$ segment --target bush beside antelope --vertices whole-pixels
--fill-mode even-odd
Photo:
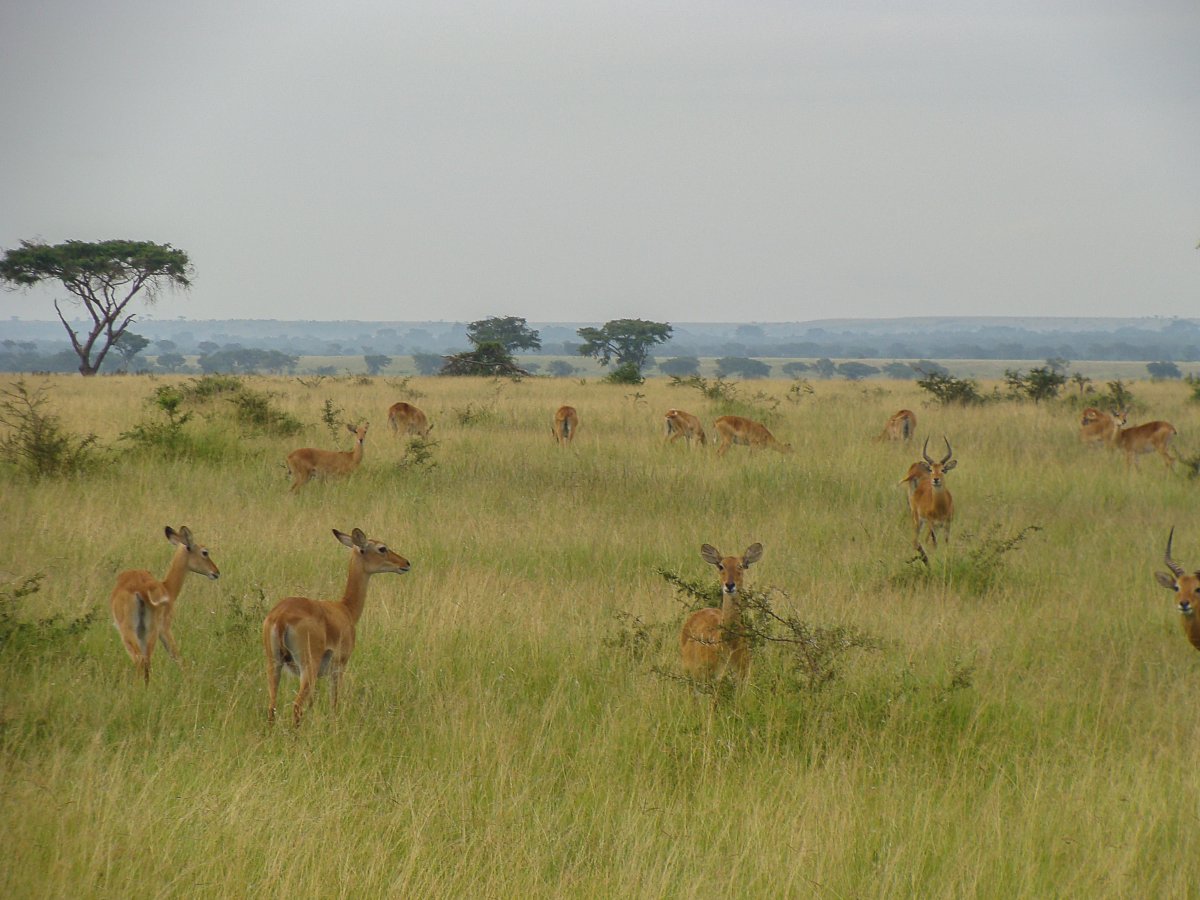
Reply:
[[[573,406],[565,405],[558,408],[554,416],[553,425],[553,433],[557,443],[563,446],[570,445],[579,429],[579,418],[576,410]]]
[[[131,659],[147,685],[150,678],[151,659],[156,643],[161,641],[168,654],[179,664],[180,659],[178,648],[171,631],[173,614],[186,574],[191,571],[215,581],[219,576],[219,569],[211,559],[207,548],[195,542],[189,528],[183,525],[178,532],[168,526],[164,530],[167,540],[176,546],[168,571],[160,582],[148,570],[126,570],[118,575],[110,600],[114,624]]]
[[[302,597],[289,597],[281,600],[264,619],[262,635],[267,667],[269,704],[267,721],[274,722],[279,678],[284,668],[301,679],[293,707],[293,724],[299,725],[306,702],[311,702],[314,686],[320,676],[329,674],[331,706],[336,711],[340,679],[355,646],[355,629],[364,607],[370,576],[380,573],[406,573],[411,563],[379,542],[368,538],[361,529],[354,528],[349,536],[333,528],[334,537],[351,550],[347,581],[342,598],[337,601],[316,601]]]
[[[1160,420],[1150,422],[1130,428],[1126,427],[1127,416],[1124,410],[1115,415],[1115,428],[1111,435],[1111,446],[1125,453],[1126,467],[1132,466],[1136,455],[1158,451],[1168,469],[1173,468],[1173,460],[1168,449],[1171,438],[1177,433],[1175,427],[1168,422]]]
[[[1181,625],[1185,635],[1194,648],[1200,650],[1200,625],[1195,614],[1200,604],[1200,569],[1190,575],[1172,559],[1171,550],[1174,529],[1172,528],[1168,538],[1164,560],[1169,572],[1156,572],[1155,577],[1159,584],[1174,591],[1178,596],[1178,609],[1181,614]]]
[[[954,513],[953,497],[945,484],[945,475],[957,466],[950,443],[946,437],[947,454],[937,463],[927,453],[928,443],[927,437],[922,452],[923,459],[910,468],[909,473],[902,482],[910,485],[909,502],[914,528],[914,547],[921,558],[928,563],[928,558],[920,540],[922,529],[927,528],[931,544],[936,548],[938,543],[936,529],[940,526],[943,531],[943,539],[947,541]],[[926,476],[913,479],[918,466]]]
[[[764,425],[750,419],[739,416],[728,415],[719,417],[714,424],[721,441],[717,451],[717,456],[723,456],[733,444],[747,445],[752,448],[769,447],[783,453],[792,453],[792,445],[779,442]]]
[[[345,428],[356,437],[354,448],[350,452],[330,451],[311,448],[303,448],[294,451],[287,456],[287,467],[292,480],[290,491],[296,492],[315,475],[324,477],[348,475],[360,465],[363,457],[365,439],[369,423],[365,423],[356,428],[347,423]]]
[[[427,437],[431,428],[427,415],[419,408],[405,401],[400,401],[390,407],[388,413],[388,423],[390,428],[395,436],[412,434],[422,437]]]
[[[706,445],[706,435],[699,417],[675,408],[668,410],[665,415],[665,439],[667,443],[673,443],[681,437],[685,439],[689,447],[693,447],[693,439],[699,447]]]
[[[685,621],[680,634],[680,643],[683,669],[690,677],[700,680],[719,680],[730,667],[737,681],[742,683],[748,675],[751,658],[749,642],[743,632],[742,609],[739,593],[742,587],[745,569],[762,558],[762,543],[754,543],[740,556],[723,557],[715,547],[705,543],[701,548],[701,559],[717,567],[721,586],[722,604],[720,608],[707,608],[695,611]]]
[[[916,424],[916,416],[911,410],[901,409],[892,415],[887,421],[883,430],[876,440],[900,441],[909,441],[915,432]]]

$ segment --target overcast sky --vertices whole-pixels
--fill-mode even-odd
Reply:
[[[1200,316],[1200,7],[1198,0],[962,0],[778,2],[478,2],[194,0],[42,0],[0,5],[0,250],[21,241],[125,238],[168,243],[189,253],[197,274],[189,295],[166,295],[153,312],[157,318],[460,320],[516,314],[532,321],[601,321],[625,316],[674,321],[769,321],[952,314]],[[0,294],[4,317],[54,318],[49,301],[54,294]]]

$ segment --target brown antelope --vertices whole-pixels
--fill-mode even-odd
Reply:
[[[356,428],[348,423],[346,429],[357,437],[353,450],[345,452],[323,450],[312,448],[303,448],[294,451],[287,456],[287,468],[293,480],[290,489],[294,493],[315,475],[322,476],[347,475],[355,470],[361,462],[363,456],[364,444],[369,422]]]
[[[394,435],[411,434],[426,437],[431,429],[427,416],[421,409],[407,402],[402,401],[394,404],[388,410],[388,423]]]
[[[553,433],[557,442],[561,445],[566,446],[572,442],[579,427],[579,418],[575,408],[565,404],[557,410],[554,416]]]
[[[739,596],[745,569],[762,558],[762,543],[753,543],[741,557],[723,557],[713,545],[705,544],[701,547],[701,558],[717,567],[721,586],[722,604],[720,608],[706,608],[693,612],[684,623],[680,635],[680,643],[683,668],[691,678],[706,680],[720,679],[731,666],[736,680],[741,683],[747,678],[751,656],[750,647],[743,630],[741,601]]]
[[[370,576],[379,573],[406,573],[410,567],[410,562],[355,528],[349,536],[333,528],[333,535],[352,551],[346,587],[339,601],[316,601],[301,597],[289,597],[282,600],[268,613],[263,624],[263,641],[267,665],[269,703],[268,722],[274,721],[279,680],[283,668],[300,677],[300,684],[293,706],[293,723],[299,725],[306,702],[310,702],[317,678],[326,674],[330,676],[331,707],[336,711],[339,682],[355,645],[355,629],[363,610]]]
[[[665,434],[667,443],[672,443],[681,437],[685,439],[690,448],[694,438],[700,446],[706,445],[706,435],[701,422],[699,418],[682,410],[672,408],[665,413]]]
[[[1079,435],[1080,441],[1086,444],[1092,444],[1101,445],[1110,443],[1114,433],[1117,429],[1117,421],[1114,415],[1093,407],[1089,407],[1083,410]]]
[[[885,440],[894,441],[901,440],[906,441],[910,440],[915,432],[916,424],[916,416],[911,410],[901,409],[892,415],[887,421],[883,430],[876,440]]]
[[[721,440],[717,452],[717,456],[723,456],[732,444],[744,444],[753,448],[770,447],[783,453],[792,453],[792,445],[779,442],[764,425],[744,417],[728,415],[717,418],[714,424]]]
[[[1159,584],[1178,593],[1178,609],[1182,615],[1181,622],[1182,629],[1193,647],[1200,650],[1200,625],[1195,614],[1200,604],[1200,569],[1188,575],[1171,557],[1171,547],[1174,529],[1172,528],[1168,538],[1164,561],[1171,574],[1159,571],[1154,574]]]
[[[1127,419],[1125,411],[1119,411],[1115,418],[1115,430],[1111,433],[1110,444],[1115,448],[1124,452],[1127,468],[1131,466],[1136,455],[1157,451],[1169,469],[1173,467],[1173,460],[1168,450],[1168,445],[1171,439],[1177,432],[1173,425],[1165,421],[1154,421],[1130,428],[1125,428]]]
[[[160,641],[170,656],[179,664],[180,659],[177,645],[171,632],[172,617],[186,574],[190,571],[214,580],[219,577],[219,569],[211,559],[207,548],[195,542],[189,528],[183,525],[178,532],[167,525],[164,536],[177,547],[167,573],[160,582],[147,570],[126,570],[118,575],[110,600],[114,623],[128,653],[145,682],[149,684],[151,659],[156,643]]]
[[[937,463],[927,453],[928,437],[922,450],[923,460],[910,467],[908,480],[911,485],[911,475],[918,465],[926,474],[910,489],[909,502],[914,528],[914,546],[921,558],[927,561],[926,553],[920,542],[922,528],[926,526],[932,546],[937,547],[936,527],[941,526],[943,530],[943,538],[948,539],[954,512],[952,493],[945,487],[945,474],[957,466],[951,446],[946,438],[947,454]]]
[[[912,464],[905,476],[899,483],[906,485],[907,494],[910,498],[921,481],[930,477],[929,472],[925,467],[924,461],[917,461]]]

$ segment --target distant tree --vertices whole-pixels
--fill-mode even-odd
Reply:
[[[938,375],[945,376],[949,376],[949,370],[944,366],[934,361],[926,359],[920,359],[910,365],[920,375],[925,376]]]
[[[716,373],[719,378],[723,378],[736,374],[748,379],[767,378],[770,374],[770,366],[758,360],[744,357],[722,357],[717,360],[717,368]]]
[[[1051,357],[1046,359],[1046,363],[1049,368],[1056,373],[1065,375],[1068,368],[1070,367],[1071,361],[1063,357],[1059,356],[1057,357]]]
[[[1019,396],[1023,395],[1033,399],[1036,405],[1042,400],[1055,398],[1067,380],[1066,375],[1048,367],[1050,366],[1032,368],[1026,376],[1015,370],[1006,370],[1004,376],[1013,394]]]
[[[120,355],[126,368],[131,366],[136,356],[149,346],[150,342],[146,337],[131,331],[124,331],[112,344],[112,349]]]
[[[248,374],[258,372],[282,373],[294,371],[299,359],[295,356],[283,353],[281,351],[239,347],[235,349],[223,349],[201,356],[196,362],[205,374],[218,373]]]
[[[666,375],[671,376],[685,377],[699,374],[700,362],[696,356],[682,356],[664,360],[658,363],[658,369]]]
[[[837,370],[846,380],[856,381],[872,375],[879,374],[880,370],[878,367],[860,362],[854,361],[848,361],[838,365]]]
[[[959,405],[966,406],[979,404],[984,402],[984,397],[979,394],[977,383],[968,379],[958,379],[949,375],[935,372],[927,375],[917,381],[917,385],[931,394],[943,405]]]
[[[1090,386],[1092,382],[1092,378],[1085,376],[1080,372],[1076,372],[1071,376],[1070,381],[1075,384],[1079,391],[1080,397],[1084,396],[1085,390],[1091,391]]]
[[[15,288],[30,287],[46,282],[59,282],[86,310],[91,321],[86,334],[75,332],[54,300],[55,309],[70,338],[73,348],[79,359],[79,371],[87,377],[97,373],[110,349],[135,319],[136,313],[126,311],[134,298],[141,292],[147,304],[154,304],[162,287],[190,288],[192,267],[187,254],[166,244],[120,240],[100,242],[69,241],[55,245],[23,240],[19,248],[7,250],[0,264],[0,280]]]
[[[176,372],[186,364],[186,359],[182,354],[173,353],[163,353],[158,356],[156,361],[159,366],[170,372]]]
[[[636,319],[621,319],[607,322],[602,328],[587,327],[578,329],[577,334],[585,341],[579,348],[580,355],[595,357],[606,367],[615,357],[618,365],[633,364],[640,373],[652,346],[668,341],[673,330],[669,324]]]
[[[911,364],[894,361],[881,367],[881,372],[889,378],[900,380],[908,380],[915,379],[918,374]]]
[[[203,354],[209,354],[217,351],[221,349],[217,343],[210,341],[202,341],[197,345],[197,349]]]
[[[800,361],[793,361],[781,365],[781,372],[786,375],[793,378],[799,378],[802,374],[812,369],[811,364]]]
[[[419,374],[424,375],[432,375],[437,374],[441,370],[444,360],[441,355],[428,353],[419,353],[412,353],[412,360]]]
[[[153,342],[160,353],[170,353],[177,350],[177,346],[174,341],[167,339],[160,339]]]
[[[504,317],[490,317],[470,323],[466,329],[466,337],[476,347],[489,342],[499,343],[511,354],[519,350],[537,350],[542,347],[539,332],[528,327],[525,318],[512,316]]]
[[[1146,368],[1152,379],[1157,380],[1182,378],[1182,373],[1177,364],[1169,361],[1157,361],[1146,364]]]
[[[813,369],[821,378],[831,378],[836,372],[836,366],[830,358],[819,358],[813,365]]]
[[[517,365],[512,354],[500,342],[483,342],[473,350],[447,356],[439,374],[445,376],[470,376],[511,377],[516,378],[529,375],[528,371]]]
[[[735,332],[736,337],[741,341],[748,341],[752,343],[761,342],[764,338],[764,332],[761,326],[750,324],[744,324],[736,327]]]
[[[578,371],[577,367],[573,366],[562,360],[553,360],[546,366],[548,374],[554,377],[570,377]]]
[[[378,375],[393,362],[392,357],[382,354],[364,354],[364,360],[369,375],[374,376]]]

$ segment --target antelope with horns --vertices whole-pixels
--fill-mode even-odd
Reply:
[[[778,441],[764,425],[750,419],[738,416],[726,415],[715,420],[715,428],[721,439],[717,452],[717,456],[723,456],[733,444],[749,445],[751,448],[770,447],[782,453],[792,453],[791,444],[785,444]]]
[[[921,558],[928,563],[928,558],[920,540],[922,528],[926,526],[932,546],[937,547],[936,527],[941,526],[944,539],[948,539],[954,512],[953,498],[945,483],[945,475],[957,466],[949,440],[944,437],[948,453],[937,463],[928,455],[928,437],[925,442],[922,453],[923,459],[910,468],[906,481],[910,484],[909,502],[914,528],[914,547]],[[912,486],[912,475],[917,465],[927,473]]]
[[[1127,416],[1125,410],[1116,414],[1115,428],[1110,439],[1111,446],[1125,453],[1126,467],[1131,467],[1136,455],[1157,451],[1162,458],[1168,469],[1173,468],[1173,460],[1168,449],[1169,442],[1177,432],[1173,425],[1163,420],[1154,421],[1130,428],[1126,428]]]
[[[351,550],[347,582],[342,598],[336,601],[317,601],[302,597],[289,597],[281,600],[264,619],[262,635],[267,667],[269,704],[267,721],[274,722],[279,678],[284,668],[301,679],[293,705],[293,724],[299,725],[306,703],[311,701],[315,683],[320,676],[329,674],[331,706],[336,711],[339,683],[355,645],[355,629],[363,610],[370,576],[380,573],[406,573],[411,563],[379,542],[368,538],[361,529],[354,528],[349,536],[333,528],[334,537]]]
[[[553,433],[557,443],[563,446],[567,446],[571,444],[579,428],[579,419],[576,409],[572,406],[564,405],[559,407],[554,416],[553,425]]]
[[[722,604],[720,608],[705,608],[692,613],[685,622],[679,635],[683,668],[690,677],[700,680],[718,680],[730,667],[738,683],[747,678],[751,658],[750,647],[743,630],[740,593],[745,569],[762,558],[763,548],[761,543],[754,543],[740,556],[723,557],[713,545],[705,544],[701,547],[701,559],[717,567],[721,586]]]
[[[294,493],[315,475],[324,477],[346,475],[354,471],[362,461],[365,439],[369,423],[365,423],[357,428],[347,423],[345,428],[355,436],[355,447],[349,452],[329,451],[312,448],[303,448],[294,451],[287,456],[287,468],[293,480],[290,489]]]
[[[1155,572],[1155,577],[1159,584],[1176,592],[1178,596],[1178,610],[1182,614],[1181,625],[1185,635],[1193,646],[1200,651],[1200,624],[1195,613],[1200,605],[1200,569],[1188,575],[1172,558],[1171,551],[1174,527],[1168,537],[1164,560],[1169,572]]]
[[[916,416],[911,410],[901,409],[892,415],[887,421],[883,430],[876,439],[881,441],[885,440],[894,441],[902,440],[906,441],[910,440],[915,432],[916,424]]]
[[[183,525],[178,532],[167,525],[165,532],[166,539],[177,547],[168,570],[161,582],[147,570],[127,570],[119,574],[110,598],[114,624],[131,659],[147,685],[150,678],[151,657],[156,643],[160,641],[170,656],[179,664],[180,660],[177,645],[171,632],[172,617],[186,574],[191,571],[215,581],[219,576],[219,569],[211,559],[207,548],[195,542],[189,528]]]
[[[409,434],[425,437],[430,433],[431,426],[425,413],[417,407],[407,402],[401,401],[390,406],[388,413],[388,424],[394,435]]]
[[[681,437],[685,439],[689,447],[693,447],[693,439],[700,446],[706,445],[706,435],[699,417],[681,410],[672,408],[665,413],[665,439],[667,443],[673,443]]]

